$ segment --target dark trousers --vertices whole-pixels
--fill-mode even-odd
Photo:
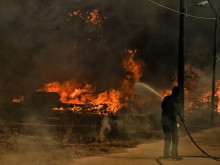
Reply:
[[[171,143],[172,140],[172,146],[171,155],[173,156],[177,156],[178,154],[178,142],[179,138],[178,133],[177,123],[169,121],[163,121],[162,119],[162,124],[165,137],[164,138],[164,156],[169,156],[169,151]]]

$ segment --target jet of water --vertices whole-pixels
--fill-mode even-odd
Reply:
[[[139,91],[144,89],[150,91],[150,92],[155,94],[161,98],[161,99],[165,98],[154,89],[148,85],[144,83],[140,82],[138,82],[134,84],[134,87],[136,91]]]

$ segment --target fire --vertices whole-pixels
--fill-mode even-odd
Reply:
[[[216,110],[220,115],[220,81],[219,79],[216,83],[216,87],[215,100]],[[203,101],[208,103],[208,101],[211,105],[211,93],[212,95],[211,91],[206,92],[204,95],[203,93],[202,99],[203,97]]]
[[[69,22],[73,16],[78,16],[87,23],[90,23],[95,26],[101,27],[103,24],[104,20],[108,19],[106,18],[108,17],[104,16],[101,15],[99,10],[97,9],[92,10],[94,11],[86,12],[84,13],[79,10],[71,12],[68,14],[69,18],[68,16],[67,22]]]
[[[120,100],[122,96],[121,92],[117,90],[113,89],[109,90],[111,91],[105,91],[105,92],[98,95],[97,99],[95,99],[96,104],[99,105],[104,105],[102,104],[108,105],[109,109],[113,112],[115,112],[121,108],[122,106],[121,102],[120,101]]]
[[[39,91],[54,92],[59,93],[60,97],[60,101],[63,103],[71,105],[70,109],[68,110],[80,111],[84,108],[89,111],[94,111],[95,109],[98,113],[102,113],[103,108],[105,108],[106,113],[110,112],[115,112],[122,107],[122,104],[120,103],[121,93],[120,91],[113,89],[111,89],[102,93],[96,94],[96,89],[90,84],[86,84],[83,86],[77,83],[76,80],[70,80],[62,83],[58,82],[54,82],[46,84],[45,84],[44,88]],[[57,108],[57,107],[53,109],[56,110],[64,110],[64,108],[63,107]],[[89,107],[84,107],[87,106]]]
[[[24,100],[24,96],[19,96],[18,98],[14,98],[12,101],[12,102],[17,103],[22,103]]]
[[[85,86],[83,86],[74,80],[70,80],[62,83],[58,82],[54,82],[46,84],[45,85],[43,89],[37,90],[40,91],[55,92],[59,94],[60,96],[60,100],[62,103],[71,104],[82,104],[86,102],[87,102],[87,98],[89,97],[91,93],[93,93],[95,89],[90,85],[89,84],[85,84]]]
[[[105,91],[101,93],[96,93],[96,87],[90,84],[85,83],[85,84],[77,82],[77,79],[68,80],[64,82],[54,82],[45,84],[43,88],[37,91],[55,92],[60,95],[60,102],[64,103],[69,105],[69,110],[77,111],[78,112],[87,111],[102,114],[116,113],[120,109],[127,104],[127,102],[133,100],[135,93],[133,87],[134,83],[139,81],[141,77],[144,64],[142,61],[135,59],[136,50],[127,50],[127,57],[123,61],[123,65],[125,70],[129,73],[122,81],[122,87],[119,89],[110,89]],[[54,110],[64,110],[64,107],[55,107]]]
[[[137,51],[138,50],[127,50],[127,52],[129,55],[123,62],[123,66],[125,70],[133,74],[134,82],[138,82],[141,77],[142,77],[143,71],[143,65],[144,65],[142,61],[140,60],[134,60],[135,55]]]
[[[133,50],[129,49],[124,52],[129,55],[123,60],[123,66],[126,72],[127,71],[131,75],[127,75],[126,78],[122,80],[122,89],[125,94],[125,95],[124,99],[128,101],[129,99],[133,99],[133,97],[135,94],[135,92],[133,88],[134,83],[135,83],[139,81],[143,74],[143,69],[144,65],[143,61],[140,60],[135,58],[135,56],[137,52],[137,50]]]
[[[161,96],[165,96],[163,97],[170,95],[172,93],[172,89],[164,89],[159,92],[163,95]],[[178,86],[178,83],[176,79],[175,81],[173,81],[172,85],[174,86]]]
[[[87,14],[86,22],[92,23],[94,26],[102,26],[102,19],[100,15],[99,16],[99,12],[96,8],[95,10],[89,13],[90,12],[85,13]]]
[[[217,91],[216,89],[216,95],[218,99],[217,111],[220,115],[220,80],[218,81],[217,82],[217,89],[216,87]]]
[[[212,96],[211,98],[212,92],[210,91],[204,92],[200,94],[193,97],[190,95],[192,94],[188,92],[190,91],[185,90],[185,97],[186,101],[185,102],[185,106],[186,110],[191,110],[189,111],[196,110],[210,110],[212,102]],[[215,102],[215,111],[219,113],[220,115],[220,80],[216,81],[216,85]],[[166,91],[170,91],[168,90],[163,90]]]
[[[170,95],[172,93],[172,89],[163,89],[165,90],[161,90],[160,93],[163,94],[161,95],[165,97],[166,96]]]

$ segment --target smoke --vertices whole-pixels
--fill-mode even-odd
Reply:
[[[159,105],[158,102],[151,107],[145,107],[145,112],[143,113],[144,112],[141,113],[137,111],[136,112],[122,113],[118,115],[117,123],[116,124],[118,132],[118,137],[128,139],[145,138],[149,139],[150,138],[156,138],[154,137],[158,135],[158,130],[162,129],[161,128],[160,121],[160,113],[157,105]]]
[[[2,0],[0,3],[0,36],[1,34],[0,45],[1,52],[0,59],[0,69],[1,79],[0,84],[1,94],[0,98],[1,102],[7,102],[20,95],[30,96],[37,89],[42,88],[45,83],[56,81],[60,82],[74,78],[81,82],[88,82],[97,86],[97,92],[103,91],[110,88],[116,88],[120,86],[120,81],[125,74],[122,64],[122,55],[121,50],[125,48],[134,48],[138,50],[138,57],[143,60],[146,64],[142,81],[151,83],[157,88],[162,88],[169,87],[169,78],[175,74],[177,66],[178,44],[178,26],[179,15],[165,10],[153,5],[145,0],[131,0],[127,1],[123,0],[104,1],[100,0],[68,0],[64,1],[54,0],[22,0],[15,3],[10,1]],[[213,21],[198,20],[191,18],[186,18],[186,62],[201,70],[207,79],[211,77],[211,72],[213,40]],[[101,27],[96,27],[77,16],[73,16],[68,22],[69,13],[75,11],[79,10],[83,13],[94,11],[94,9],[98,9],[101,16],[106,17]],[[210,7],[199,7],[188,10],[188,12],[197,15],[210,17],[213,15]],[[178,2],[158,0],[158,2],[178,10],[179,6]],[[220,3],[216,1],[214,5],[218,12],[220,8]],[[195,0],[186,4],[198,2]],[[205,79],[201,77],[201,82]]]
[[[99,139],[100,141],[104,141],[106,136],[111,130],[112,129],[110,124],[110,120],[109,120],[108,116],[104,116],[103,120],[102,121],[99,135]]]

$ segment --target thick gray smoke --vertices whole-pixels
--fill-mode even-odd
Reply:
[[[122,55],[121,50],[125,48],[131,48],[138,49],[138,55],[146,64],[142,81],[148,82],[158,88],[167,87],[176,70],[176,65],[178,50],[178,23],[179,15],[165,10],[154,5],[145,0],[110,0],[106,1],[100,0],[22,0],[14,2],[6,0],[0,0],[0,47],[1,51],[0,58],[0,71],[1,79],[0,84],[1,96],[0,98],[1,102],[8,102],[14,97],[21,95],[30,96],[35,90],[40,88],[46,83],[53,81],[63,81],[75,78],[80,82],[87,82],[95,84],[98,91],[120,86],[120,81],[125,74],[122,65]],[[186,18],[186,62],[203,71],[204,76],[209,79],[211,74],[213,31],[213,21],[199,20],[191,18]],[[92,24],[87,23],[78,16],[73,16],[68,22],[69,13],[75,11],[79,10],[83,13],[94,11],[94,9],[98,9],[100,14],[107,18],[103,22],[102,27],[98,27],[94,30]],[[187,12],[197,15],[211,17],[213,16],[210,7],[194,7]],[[158,0],[156,1],[178,10],[179,6],[178,1]],[[216,10],[220,12],[220,3],[217,1],[213,2]],[[187,4],[194,4],[196,0],[191,1],[187,0]],[[217,64],[219,67],[219,60]]]

